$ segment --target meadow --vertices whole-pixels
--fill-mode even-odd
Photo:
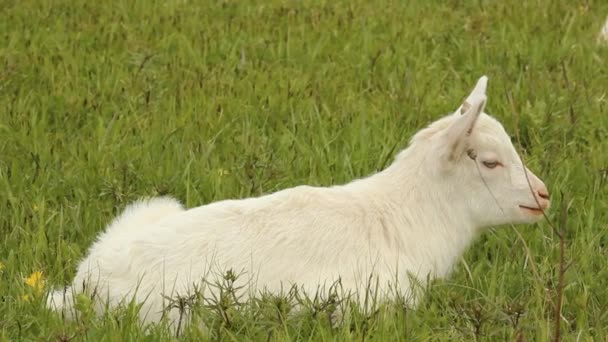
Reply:
[[[45,291],[68,284],[80,259],[99,231],[130,202],[143,196],[172,195],[191,207],[222,199],[255,196],[302,184],[333,185],[368,175],[387,166],[417,130],[455,109],[483,73],[490,77],[486,111],[501,120],[530,169],[546,182],[554,204],[545,221],[535,225],[492,228],[475,242],[449,278],[433,281],[417,310],[396,303],[351,315],[346,323],[332,328],[326,310],[332,299],[313,303],[304,315],[291,315],[286,298],[259,298],[254,305],[244,307],[222,302],[201,308],[200,317],[211,328],[206,332],[186,328],[180,340],[272,340],[547,341],[559,335],[565,340],[608,341],[608,47],[597,46],[595,39],[608,13],[608,2],[596,0],[558,1],[376,1],[231,1],[139,0],[128,2],[25,1],[3,0],[0,9],[0,340],[172,340],[165,326],[140,327],[134,305],[94,318],[85,300],[79,304],[80,320],[69,322],[45,308]],[[564,241],[564,260],[560,262],[560,241]]]

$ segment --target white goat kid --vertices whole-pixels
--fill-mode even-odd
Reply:
[[[392,165],[380,172],[344,185],[325,187],[300,186],[255,198],[222,201],[186,210],[175,199],[157,198],[130,205],[106,230],[89,249],[88,255],[80,264],[72,286],[49,295],[48,306],[69,313],[76,293],[96,294],[112,308],[125,299],[142,303],[141,318],[145,322],[159,320],[168,302],[163,297],[187,294],[206,277],[230,269],[248,272],[249,289],[277,292],[293,284],[310,293],[340,278],[343,290],[354,293],[354,301],[365,291],[370,274],[378,280],[378,298],[390,300],[396,286],[401,296],[411,293],[411,276],[417,277],[423,284],[427,276],[445,277],[475,237],[487,227],[505,224],[534,223],[550,205],[548,193],[544,183],[525,167],[501,124],[483,112],[487,79],[484,75],[457,112],[436,121],[413,137],[408,148],[399,153]],[[174,321],[180,315],[175,308],[166,313]]]
[[[598,42],[601,44],[608,44],[608,18],[606,18],[606,20],[598,36]]]

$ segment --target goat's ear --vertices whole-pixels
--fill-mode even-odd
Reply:
[[[483,111],[487,100],[485,94],[476,94],[472,93],[467,99],[463,105],[466,109],[462,115],[457,116],[452,124],[448,127],[444,133],[444,138],[442,150],[442,157],[446,163],[453,162],[459,160],[462,155],[469,149],[469,138],[473,131],[476,122]]]
[[[487,87],[488,77],[484,75],[484,76],[480,77],[471,93],[468,96],[463,103],[458,109],[455,114],[464,114],[469,108],[473,100],[482,96],[486,96],[486,91]]]

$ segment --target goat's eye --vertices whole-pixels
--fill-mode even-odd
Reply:
[[[497,161],[483,161],[483,165],[486,167],[490,169],[494,169],[495,168],[501,164]]]

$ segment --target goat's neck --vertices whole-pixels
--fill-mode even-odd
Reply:
[[[477,230],[470,217],[464,201],[446,187],[451,185],[437,182],[422,166],[422,161],[415,158],[398,158],[393,164],[383,171],[370,177],[365,181],[372,196],[377,212],[385,217],[396,238],[401,240],[407,254],[411,254],[415,248],[416,252],[425,256],[424,260],[437,275],[442,276],[449,272],[452,267],[475,237]]]

